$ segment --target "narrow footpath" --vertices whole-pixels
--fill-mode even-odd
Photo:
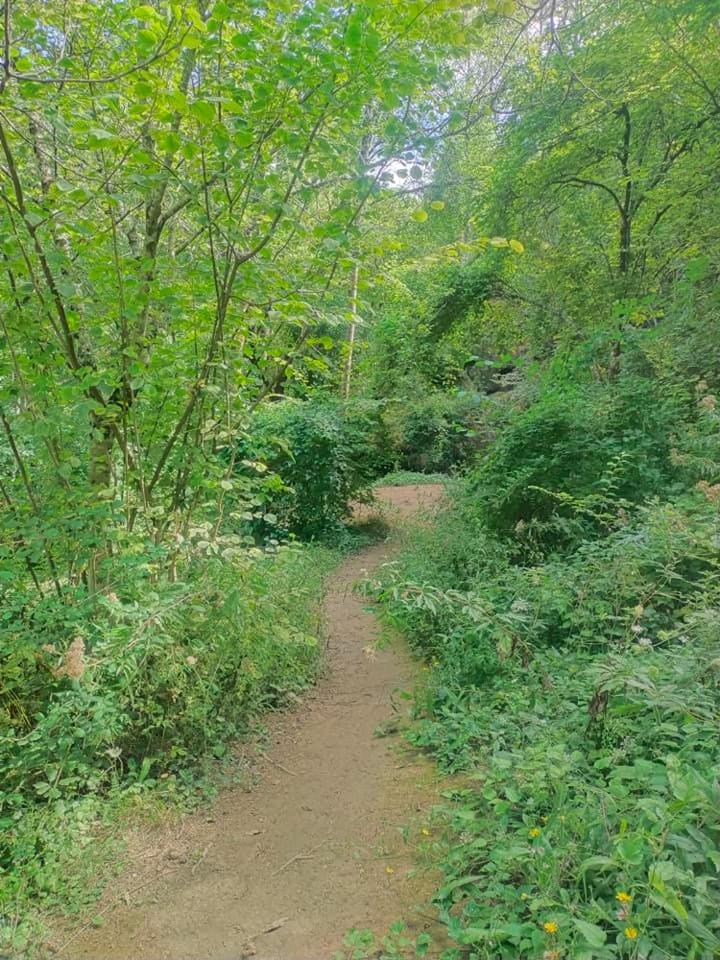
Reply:
[[[441,497],[441,488],[432,486],[384,487],[378,495],[393,534],[388,541],[363,549],[344,562],[329,581],[324,607],[329,666],[325,677],[297,708],[271,721],[271,748],[256,764],[257,783],[251,789],[227,788],[212,807],[185,817],[180,825],[130,847],[128,865],[101,905],[102,924],[71,938],[58,955],[64,960],[321,960],[334,956],[348,928],[371,929],[382,935],[390,923],[402,916],[416,935],[432,922],[413,908],[428,895],[428,879],[418,872],[411,848],[424,840],[425,815],[436,798],[431,767],[403,751],[399,737],[377,737],[376,730],[393,719],[392,694],[411,687],[416,668],[400,638],[374,649],[380,626],[364,600],[353,593],[353,584],[394,554],[403,520],[433,507]],[[410,825],[410,844],[404,843],[399,829]]]

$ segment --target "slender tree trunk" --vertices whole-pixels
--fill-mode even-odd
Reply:
[[[107,414],[92,414],[92,427],[93,435],[90,442],[89,454],[88,481],[92,491],[93,503],[97,504],[108,501],[108,493],[112,480],[112,460],[114,439]],[[93,549],[87,565],[87,586],[90,594],[94,594],[102,590],[103,584],[100,573],[101,562],[107,557],[110,548],[106,545],[98,545],[107,540],[105,527],[102,521],[94,524],[98,546]]]
[[[357,327],[358,307],[358,296],[359,264],[356,262],[353,269],[351,291],[351,312],[352,318],[349,329],[346,360],[344,370],[342,389],[342,395],[345,400],[349,399],[350,394],[354,355],[354,351]]]
[[[621,218],[620,228],[619,271],[624,284],[630,269],[631,257],[632,221],[634,209],[633,183],[630,168],[630,154],[632,134],[632,126],[631,117],[628,105],[624,103],[618,111],[624,122],[623,138],[622,147],[619,155],[624,185],[622,203],[620,212]]]
[[[624,102],[617,112],[624,124],[622,146],[619,156],[624,184],[620,209],[620,224],[618,270],[620,278],[621,293],[624,297],[628,291],[628,281],[631,265],[632,221],[635,210],[634,187],[630,167],[630,155],[632,136],[632,122],[629,107]],[[620,339],[615,339],[611,345],[611,354],[608,366],[608,377],[612,380],[619,375],[621,367],[622,345]]]
[[[621,219],[620,238],[619,271],[622,277],[625,278],[629,272],[631,259],[632,222],[630,215],[627,210],[623,212]]]

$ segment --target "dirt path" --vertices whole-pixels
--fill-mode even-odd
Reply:
[[[430,767],[401,753],[396,738],[375,738],[376,727],[392,717],[391,694],[412,684],[414,668],[400,640],[373,651],[379,628],[375,617],[352,591],[352,584],[395,552],[397,542],[393,538],[350,557],[331,578],[325,602],[329,673],[302,705],[273,724],[271,751],[259,764],[259,783],[250,792],[234,788],[223,793],[211,811],[190,815],[172,834],[133,849],[129,865],[110,894],[114,907],[106,912],[102,926],[72,940],[61,954],[63,960],[186,960],[327,960],[341,945],[343,935],[351,926],[382,932],[422,898],[427,881],[413,874],[412,858],[397,829],[412,821],[414,842],[421,839],[422,814],[435,800]],[[379,495],[390,524],[436,503],[442,491],[436,486],[381,489]],[[427,922],[418,917],[412,923],[418,933]]]

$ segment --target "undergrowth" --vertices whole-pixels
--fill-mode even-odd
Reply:
[[[212,767],[230,759],[228,741],[247,733],[261,711],[281,706],[313,682],[321,660],[319,609],[324,575],[335,561],[337,551],[294,544],[266,552],[250,550],[189,563],[182,580],[162,585],[148,580],[128,593],[107,593],[91,620],[67,607],[73,641],[59,643],[57,610],[47,617],[48,630],[43,634],[41,609],[34,617],[3,611],[0,630],[6,666],[0,700],[0,824],[3,828],[0,843],[0,944],[20,953],[35,941],[42,914],[52,911],[74,914],[87,906],[103,887],[128,810],[138,816],[155,806],[190,805],[218,779]]]
[[[690,392],[658,377],[583,385],[575,370],[573,382],[563,383],[554,373],[538,385],[533,404],[512,414],[491,448],[434,527],[419,529],[398,562],[384,567],[367,589],[384,602],[387,615],[432,667],[416,697],[412,743],[434,755],[444,770],[463,775],[437,816],[446,830],[435,848],[445,879],[434,900],[453,945],[443,957],[476,960],[523,957],[543,960],[631,958],[709,960],[720,955],[720,826],[718,822],[720,758],[720,570],[718,564],[718,421],[714,396],[703,380]]]

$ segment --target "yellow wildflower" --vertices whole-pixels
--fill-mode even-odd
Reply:
[[[528,831],[528,836],[532,838],[536,838],[540,836],[541,832],[539,827],[534,827]]]
[[[627,938],[632,940],[637,939],[638,935],[638,929],[634,927],[627,927],[624,932]]]
[[[624,891],[619,891],[616,895],[616,900],[622,903],[628,903],[632,901],[632,895]]]
[[[545,932],[551,935],[556,934],[558,930],[558,926],[556,922],[552,921],[548,921],[543,924],[543,928]]]
[[[428,837],[431,835],[431,831],[426,827],[422,827],[420,832],[423,836]]]
[[[394,868],[390,866],[386,866],[385,870],[388,875],[392,875],[394,872]]]

